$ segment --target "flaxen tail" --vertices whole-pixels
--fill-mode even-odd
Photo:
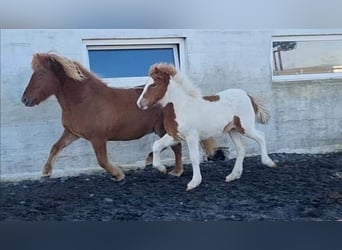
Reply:
[[[270,119],[270,115],[269,112],[264,105],[258,98],[247,95],[250,97],[253,108],[256,115],[256,121],[257,123],[266,124],[268,123]]]

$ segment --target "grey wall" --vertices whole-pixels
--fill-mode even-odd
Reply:
[[[56,99],[52,97],[37,107],[27,108],[19,101],[32,72],[30,65],[33,53],[54,50],[67,57],[83,62],[83,48],[82,39],[97,38],[117,38],[185,37],[187,73],[192,80],[202,88],[204,94],[210,94],[226,88],[242,88],[264,100],[271,112],[272,118],[270,124],[258,127],[265,132],[269,152],[305,152],[312,153],[342,150],[342,80],[325,80],[293,82],[272,82],[270,60],[272,34],[279,34],[283,31],[256,31],[206,30],[155,30],[1,30],[1,179],[12,179],[38,177],[47,158],[51,147],[63,131],[60,120],[61,111]],[[78,140],[62,152],[55,165],[54,176],[65,175],[99,169],[92,149],[86,140]],[[111,160],[126,167],[133,166],[142,166],[146,155],[150,151],[153,141],[158,138],[152,134],[136,141],[126,142],[108,142]],[[246,139],[249,154],[259,153],[256,143]],[[172,155],[168,150],[163,157],[171,161]],[[227,138],[220,138],[220,144],[229,143]],[[187,151],[185,147],[184,154],[187,161]],[[284,31],[289,36],[293,31]],[[309,32],[296,30],[300,34]]]

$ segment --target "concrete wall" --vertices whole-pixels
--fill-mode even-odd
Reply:
[[[61,110],[54,96],[35,108],[25,108],[20,99],[32,73],[30,65],[33,53],[54,50],[67,57],[83,62],[83,48],[82,39],[97,38],[139,38],[162,37],[185,37],[187,72],[190,78],[200,86],[206,95],[227,88],[242,88],[264,100],[271,112],[272,118],[268,126],[258,126],[265,132],[269,152],[307,152],[312,153],[342,150],[342,80],[331,80],[273,83],[271,79],[270,50],[272,34],[279,34],[279,31],[183,30],[1,30],[1,176],[2,180],[34,177],[38,177],[47,158],[51,147],[61,134],[63,130],[60,120]],[[67,175],[101,168],[96,163],[95,156],[88,142],[82,139],[75,142],[62,152],[55,164],[54,175]],[[136,141],[126,142],[108,142],[111,161],[126,166],[142,166],[146,155],[150,151],[153,141],[158,137],[150,135]],[[246,139],[249,154],[259,153],[256,143]],[[220,138],[220,144],[229,143],[227,138]],[[166,152],[163,158],[172,158],[172,153]],[[187,158],[187,148],[183,151]]]

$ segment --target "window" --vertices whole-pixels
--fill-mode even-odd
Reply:
[[[273,81],[285,81],[308,80],[323,79],[338,78],[342,78],[342,35],[332,35],[310,36],[285,36],[273,37],[272,42],[272,54],[271,58],[272,66],[272,77]]]
[[[162,62],[170,63],[175,65],[177,69],[184,71],[185,66],[184,59],[184,39],[180,38],[161,38],[155,39],[126,39],[104,40],[84,40],[85,48],[85,64],[89,69],[106,82],[109,86],[122,87],[127,87],[145,84],[148,77],[148,72],[151,65],[155,63]]]

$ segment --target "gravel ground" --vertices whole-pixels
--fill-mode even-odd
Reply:
[[[192,174],[191,166],[186,165],[184,175],[179,178],[162,174],[149,167],[143,169],[126,172],[126,184],[120,186],[106,173],[73,177],[52,178],[44,181],[1,182],[1,202],[0,221],[114,221],[118,220],[131,221],[215,221],[222,220],[245,221],[257,221],[320,220],[329,221],[342,220],[342,152],[339,153],[314,155],[306,154],[273,154],[269,156],[277,162],[279,168],[269,168],[261,164],[260,157],[246,157],[244,163],[244,172],[240,179],[230,183],[224,183],[225,177],[232,169],[235,160],[202,163],[201,168],[203,180],[199,187],[189,192],[185,192],[186,184],[190,181]]]

